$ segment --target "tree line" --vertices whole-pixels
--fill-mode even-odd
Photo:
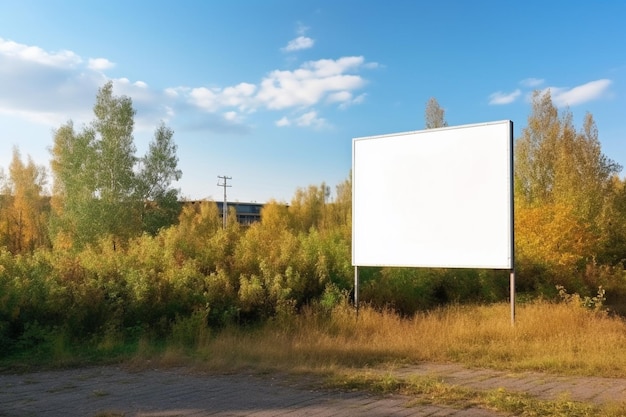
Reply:
[[[24,164],[18,148],[14,148],[12,162],[2,184],[0,244],[13,253],[31,252],[38,247],[70,247],[81,248],[105,235],[110,236],[112,245],[122,244],[129,238],[143,232],[154,234],[161,228],[175,223],[179,212],[179,192],[170,185],[181,178],[172,130],[163,123],[156,127],[153,139],[145,156],[137,158],[133,135],[135,110],[129,97],[113,95],[113,84],[109,82],[99,89],[93,110],[94,118],[90,124],[78,131],[71,120],[55,130],[51,152],[52,195],[44,194],[47,177],[45,168],[34,164],[31,158]]]
[[[581,128],[575,129],[572,113],[568,109],[560,111],[555,107],[549,93],[534,93],[531,114],[515,147],[515,201],[516,243],[520,272],[530,290],[539,290],[566,277],[577,287],[592,287],[602,285],[603,275],[613,275],[612,292],[624,295],[625,278],[622,264],[626,259],[626,191],[624,180],[618,177],[622,167],[602,153],[597,126],[591,113],[586,114]]]
[[[354,274],[351,262],[352,185],[350,176],[336,187],[335,199],[328,201],[328,185],[312,185],[296,190],[289,206],[272,201],[264,206],[260,222],[245,227],[231,221],[225,229],[215,201],[182,206],[172,183],[180,178],[172,129],[160,123],[145,156],[137,158],[133,141],[134,110],[130,98],[114,96],[110,82],[98,91],[92,123],[77,131],[70,120],[55,131],[51,151],[52,195],[45,195],[45,171],[29,158],[24,163],[17,148],[0,192],[0,345],[9,350],[36,343],[51,332],[64,332],[69,339],[108,332],[165,334],[184,318],[199,317],[211,326],[271,319],[298,312],[304,305],[316,304],[323,310],[349,298]],[[557,297],[557,284],[574,293],[593,294],[602,286],[610,304],[626,303],[626,279],[623,262],[626,257],[626,188],[619,174],[621,168],[601,152],[598,130],[590,113],[585,117],[582,128],[576,129],[571,112],[555,108],[549,93],[536,92],[527,125],[515,143],[515,224],[518,291],[534,296]],[[449,302],[495,302],[508,297],[508,275],[507,271],[400,268],[362,268],[360,299],[375,306],[391,307],[406,315]],[[426,127],[446,127],[445,113],[434,98],[426,104]]]

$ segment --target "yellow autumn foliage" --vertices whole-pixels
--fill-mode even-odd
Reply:
[[[543,266],[557,275],[571,274],[583,267],[585,263],[594,257],[599,243],[599,237],[591,230],[591,226],[575,215],[572,207],[562,203],[554,203],[537,206],[526,206],[516,207],[515,220],[516,248],[516,254],[520,262]]]

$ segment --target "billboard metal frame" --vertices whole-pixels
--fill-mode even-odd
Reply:
[[[366,137],[354,138],[352,152],[353,220],[352,261],[355,268],[355,303],[358,311],[358,266],[392,266],[504,269],[510,270],[511,322],[515,319],[514,224],[513,171],[513,121],[501,121]]]

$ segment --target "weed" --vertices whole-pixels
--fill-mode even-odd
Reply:
[[[207,324],[207,317],[209,312],[208,308],[204,310],[198,310],[188,317],[177,316],[175,321],[172,326],[171,330],[170,343],[176,346],[183,347],[193,347],[195,348],[203,344],[208,340],[209,334],[209,330]]]
[[[587,296],[581,297],[578,293],[570,294],[566,291],[565,287],[561,285],[556,285],[556,289],[561,300],[567,304],[579,305],[584,308],[595,311],[601,311],[606,301],[605,293],[606,293],[605,289],[601,286],[599,286],[596,296],[592,297]]]
[[[404,380],[395,378],[389,375],[377,375],[370,373],[352,373],[333,376],[328,379],[325,388],[338,389],[352,391],[357,390],[370,392],[381,395],[388,394],[399,394],[407,396],[407,406],[430,405],[439,405],[463,408],[475,407],[522,416],[567,417],[584,417],[592,415],[610,417],[616,417],[620,416],[626,405],[616,405],[598,406],[581,402],[573,401],[566,397],[552,401],[539,399],[528,394],[512,392],[502,389],[486,391],[475,390],[446,383],[431,377],[419,376]]]

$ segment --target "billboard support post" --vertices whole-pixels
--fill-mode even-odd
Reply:
[[[510,210],[509,214],[510,218],[510,253],[511,251],[510,260],[510,293],[511,325],[515,326],[515,302],[516,294],[515,271],[515,220],[514,211],[515,213],[514,192],[514,159],[512,147],[513,147],[513,125],[511,122],[510,127],[510,137],[511,143],[510,162],[509,160],[510,168]]]
[[[358,318],[359,308],[359,283],[358,266],[354,266],[354,304],[357,318]]]
[[[511,325],[514,326],[515,324],[515,293],[516,295],[515,287],[515,270],[511,268],[510,273],[510,301],[511,321]]]

